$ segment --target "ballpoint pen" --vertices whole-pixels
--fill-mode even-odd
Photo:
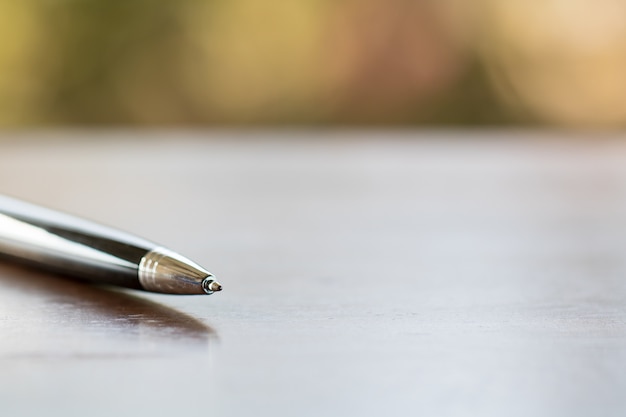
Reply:
[[[222,289],[221,285],[215,280],[213,275],[197,264],[179,254],[143,239],[93,222],[4,196],[0,196],[0,253],[3,257],[58,273],[89,281],[155,292],[174,294],[211,294]]]

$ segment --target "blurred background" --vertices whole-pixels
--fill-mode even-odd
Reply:
[[[299,0],[176,0],[0,0],[0,127],[91,125],[200,125],[322,125],[397,125],[404,126],[539,125],[577,127],[621,127],[626,121],[626,0],[553,0],[538,2],[515,0]]]

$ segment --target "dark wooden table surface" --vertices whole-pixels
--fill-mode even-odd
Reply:
[[[210,297],[185,297],[150,294],[87,285],[0,263],[0,416],[383,416],[626,416],[626,137],[562,132],[301,132],[72,131],[68,132],[18,132],[0,134],[0,192],[97,220],[154,240],[197,260],[218,276],[225,291]]]

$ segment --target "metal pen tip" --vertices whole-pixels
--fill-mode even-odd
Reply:
[[[204,291],[208,294],[212,294],[212,293],[221,291],[222,289],[222,285],[218,282],[214,280],[212,276],[209,276],[204,279],[202,283],[202,287]]]

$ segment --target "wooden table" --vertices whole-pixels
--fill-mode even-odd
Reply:
[[[51,133],[14,132],[0,135],[0,192],[87,217],[150,238],[195,259],[217,275],[226,289],[210,297],[184,297],[143,293],[87,285],[0,263],[0,415],[7,416],[440,416],[625,416],[626,412],[626,145],[624,138],[585,134],[530,132],[306,132],[72,131]]]

